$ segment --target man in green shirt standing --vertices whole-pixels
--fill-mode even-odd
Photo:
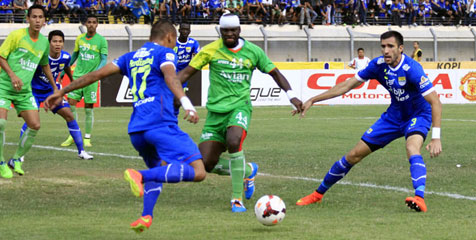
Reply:
[[[86,22],[87,33],[84,33],[78,36],[75,42],[75,46],[70,65],[72,65],[77,59],[77,63],[73,74],[73,78],[76,79],[88,73],[102,68],[107,63],[108,45],[106,39],[96,32],[98,25],[98,17],[93,15],[88,15]],[[88,147],[92,146],[90,141],[94,118],[93,111],[94,103],[97,103],[97,96],[98,82],[94,83],[81,89],[76,90],[68,94],[68,100],[71,110],[77,119],[76,105],[83,97],[85,104],[85,127],[84,146]],[[67,140],[60,145],[62,146],[69,146],[73,143],[73,139],[70,135]]]
[[[45,22],[46,11],[41,5],[33,5],[28,9],[27,18],[30,27],[16,30],[10,33],[0,47],[0,67],[2,71],[0,73],[0,176],[4,178],[10,178],[14,175],[4,160],[3,153],[5,137],[5,129],[6,121],[11,104],[13,104],[19,116],[23,118],[28,127],[20,139],[18,147],[12,159],[13,170],[20,175],[24,174],[21,165],[20,157],[26,154],[33,144],[35,136],[40,128],[40,121],[37,104],[32,94],[31,81],[38,65],[41,65],[43,70],[54,90],[57,90],[49,65],[49,41],[39,33]]]
[[[243,190],[247,199],[251,198],[254,192],[254,178],[257,173],[258,167],[256,163],[245,164],[245,158],[242,148],[251,118],[252,109],[250,95],[250,89],[252,73],[255,67],[264,73],[268,73],[275,81],[281,89],[285,90],[294,108],[299,112],[301,111],[302,103],[295,95],[286,79],[258,46],[239,37],[241,31],[239,19],[235,14],[224,14],[220,19],[220,28],[221,38],[205,46],[191,61],[188,67],[179,72],[178,76],[182,83],[188,79],[196,72],[208,64],[210,65],[210,84],[207,103],[208,113],[201,137],[199,147],[207,172],[212,172],[220,174],[231,174],[233,191],[231,204],[232,212],[242,212],[246,211],[242,201]],[[219,156],[227,149],[229,153],[229,161]]]

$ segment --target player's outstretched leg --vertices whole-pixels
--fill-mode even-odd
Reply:
[[[321,203],[324,193],[338,181],[344,177],[348,173],[352,167],[352,165],[346,161],[345,155],[342,159],[334,163],[334,164],[325,176],[323,181],[317,190],[311,194],[298,200],[295,204],[301,206],[308,205],[314,203]]]
[[[146,182],[144,184],[143,207],[143,211],[141,217],[132,223],[130,225],[131,229],[135,231],[136,233],[140,233],[147,229],[151,226],[153,217],[153,210],[159,196],[162,190],[163,184],[158,182]]]
[[[72,136],[70,134],[67,139],[62,143],[61,144],[62,147],[67,147],[73,144],[74,140]],[[70,102],[69,106],[70,104],[70,108],[72,115],[73,113],[74,119],[76,119],[78,118],[76,110],[76,108],[75,104],[71,104]],[[81,141],[82,143],[82,138]]]
[[[26,154],[29,150],[33,144],[35,138],[37,134],[38,130],[35,130],[28,127],[24,132],[21,137],[19,141],[18,147],[12,159],[9,160],[9,165],[14,171],[15,172],[20,175],[24,175],[25,174],[21,167],[22,163],[19,159]]]
[[[407,197],[405,201],[406,205],[411,209],[413,209],[418,212],[422,211],[423,212],[427,212],[427,207],[424,200],[424,195],[426,180],[426,166],[421,155],[412,155],[409,159],[410,165],[410,169],[413,186],[415,190],[415,197]]]
[[[73,140],[76,145],[78,152],[78,157],[82,159],[88,160],[92,160],[94,156],[92,156],[85,151],[83,145],[82,134],[78,124],[77,125],[77,121],[73,118],[71,121],[67,121],[68,131],[69,129],[70,135],[71,137],[72,135]]]
[[[243,151],[232,153],[230,155],[230,164],[232,184],[232,201],[231,199],[232,205],[232,212],[242,212],[247,211],[242,202],[242,199],[244,188],[245,166],[245,157]]]

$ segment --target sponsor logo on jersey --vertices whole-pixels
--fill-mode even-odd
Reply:
[[[189,53],[191,52],[191,47],[186,47],[186,52]]]
[[[166,60],[173,61],[175,60],[175,54],[171,53],[166,53]]]
[[[407,64],[404,64],[406,65],[402,65],[404,66],[402,67],[404,71],[408,71],[410,68],[411,67]]]
[[[134,58],[142,58],[147,57],[149,56],[151,51],[153,51],[153,49],[141,48],[138,50],[137,50],[133,57]]]
[[[210,139],[213,135],[213,133],[202,133],[201,135],[201,139],[205,140]]]
[[[400,86],[404,86],[406,83],[406,79],[403,75],[402,77],[398,77],[398,82]]]
[[[464,98],[470,101],[476,101],[476,72],[471,72],[467,74],[462,78],[460,84],[461,82],[460,89],[462,94]]]
[[[24,48],[18,48],[18,51],[26,53],[28,52],[28,50]]]
[[[377,60],[377,64],[379,65],[385,62],[384,58],[382,57]]]
[[[429,83],[430,85],[430,83],[429,79],[425,76],[423,76],[422,75],[421,80],[419,84],[421,89],[425,88]]]
[[[392,86],[393,85],[395,80],[393,79],[389,79],[385,77],[386,78],[386,82],[387,86]]]

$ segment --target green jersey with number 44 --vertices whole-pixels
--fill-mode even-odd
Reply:
[[[251,107],[250,90],[252,74],[254,69],[257,68],[264,73],[270,73],[275,67],[275,66],[260,47],[243,39],[239,39],[244,42],[241,49],[235,50],[230,49],[225,46],[221,38],[204,47],[191,61],[189,66],[199,70],[208,64],[210,70],[209,74],[210,84],[208,91],[207,109],[213,112],[224,113],[229,112],[239,107],[246,105]]]

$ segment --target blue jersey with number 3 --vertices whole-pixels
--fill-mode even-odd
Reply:
[[[355,76],[359,81],[366,81],[370,79],[375,79],[389,91],[391,98],[391,104],[387,110],[387,116],[394,120],[402,122],[406,121],[418,115],[429,115],[431,118],[431,105],[423,97],[434,91],[433,85],[424,72],[422,66],[417,62],[403,53],[400,62],[394,69],[385,63],[383,56],[373,59],[366,68],[358,72]]]
[[[161,67],[169,64],[176,67],[176,55],[173,50],[151,42],[146,42],[139,50],[125,54],[112,62],[120,68],[122,74],[129,78],[129,83],[133,99],[133,111],[128,128],[128,133],[143,131],[152,129],[158,126],[177,124],[177,119],[173,113],[173,100],[174,96],[165,82]]]

